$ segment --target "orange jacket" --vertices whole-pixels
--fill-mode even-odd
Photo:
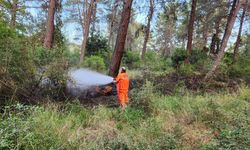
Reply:
[[[117,84],[117,91],[120,92],[128,92],[129,86],[129,79],[127,73],[119,73],[115,80],[116,80]]]

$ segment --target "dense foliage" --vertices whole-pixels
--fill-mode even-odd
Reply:
[[[250,91],[244,87],[241,87],[238,94],[231,94],[227,92],[222,94],[212,94],[202,97],[189,94],[183,96],[179,95],[167,96],[162,95],[154,91],[151,83],[147,82],[144,86],[139,89],[133,89],[131,97],[131,105],[124,113],[118,109],[99,106],[93,109],[83,107],[76,101],[63,104],[53,103],[48,103],[42,106],[29,106],[18,103],[6,106],[1,110],[5,113],[1,114],[0,127],[0,148],[27,149],[73,149],[77,148],[92,149],[177,149],[188,148],[212,149],[216,148],[225,149],[246,149],[250,146],[249,133],[249,113],[250,106],[249,95]]]
[[[0,150],[11,149],[73,149],[110,149],[114,150],[141,149],[159,150],[166,149],[250,149],[250,51],[249,16],[250,4],[245,0],[193,0],[169,1],[147,0],[139,3],[135,0],[126,0],[126,4],[119,0],[102,1],[90,0],[0,0]],[[69,71],[77,69],[86,68],[115,77],[121,66],[126,66],[129,79],[129,104],[125,110],[120,109],[117,96],[117,87],[113,82],[105,85],[81,85],[82,90],[69,85],[71,80]],[[91,76],[87,82],[96,80]],[[112,78],[108,77],[110,83]]]

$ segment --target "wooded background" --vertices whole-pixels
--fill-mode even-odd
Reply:
[[[65,149],[69,150],[82,149],[147,149],[151,150],[182,149],[234,149],[247,150],[250,146],[250,30],[250,0],[0,0],[0,149]],[[125,111],[120,110],[115,89],[116,85],[112,83],[98,86],[76,92],[75,97],[71,95],[66,85],[71,81],[70,74],[73,69],[84,72],[85,68],[89,68],[103,74],[115,77],[121,66],[125,66],[130,79],[129,98],[129,104]],[[96,80],[92,77],[84,75],[78,78]],[[110,83],[113,79],[107,76]],[[78,90],[73,88],[70,91]]]
[[[36,73],[38,68],[49,68],[54,61],[55,66],[60,65],[62,70],[72,67],[89,67],[99,71],[107,72],[115,78],[122,63],[130,69],[137,68],[149,68],[158,61],[164,65],[158,67],[163,69],[170,65],[175,69],[189,69],[189,72],[202,72],[204,81],[208,81],[223,71],[228,75],[239,75],[243,72],[250,71],[239,67],[247,68],[250,50],[249,46],[250,24],[249,8],[250,4],[247,0],[223,0],[219,1],[215,0],[194,0],[190,1],[182,0],[116,0],[110,1],[98,0],[0,0],[1,38],[1,77],[4,83],[9,80],[26,82],[28,76],[37,81]],[[57,69],[51,70],[50,74],[56,74],[60,67]],[[153,57],[158,57],[154,61]]]

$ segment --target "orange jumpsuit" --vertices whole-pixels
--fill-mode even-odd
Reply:
[[[122,105],[123,106],[128,104],[128,95],[129,83],[129,79],[127,73],[119,73],[117,77],[116,76],[117,88],[118,97],[120,105]]]

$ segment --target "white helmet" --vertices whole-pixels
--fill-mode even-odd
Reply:
[[[121,67],[121,70],[126,71],[126,68],[125,67]]]

